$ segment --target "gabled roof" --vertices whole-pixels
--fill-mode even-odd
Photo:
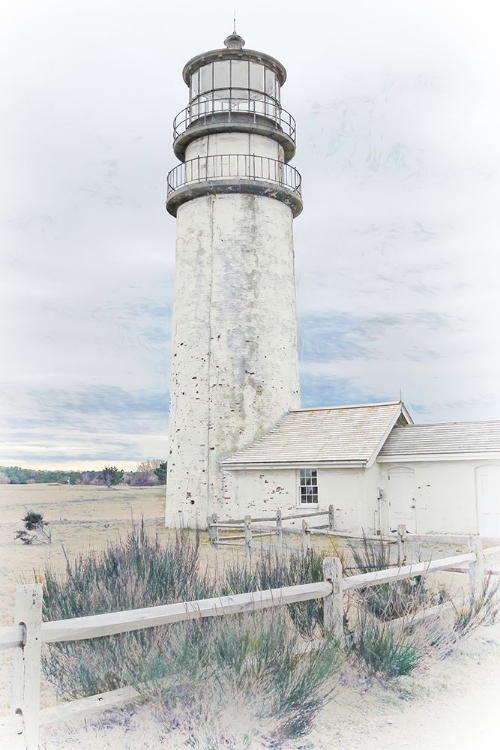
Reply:
[[[221,465],[228,469],[286,468],[320,467],[351,467],[371,465],[376,458],[390,431],[397,422],[404,424],[413,422],[402,401],[378,404],[291,410],[265,435],[244,449],[222,460]]]
[[[387,439],[380,452],[378,461],[386,461],[399,459],[428,460],[447,460],[470,458],[500,458],[500,421],[484,421],[482,422],[472,422],[411,425],[404,427],[395,427]]]

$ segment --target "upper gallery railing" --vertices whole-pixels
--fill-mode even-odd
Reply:
[[[256,99],[231,96],[227,98],[217,98],[194,101],[177,115],[173,123],[173,134],[174,140],[180,136],[191,126],[202,126],[222,120],[226,123],[241,121],[241,114],[250,115],[255,123],[270,124],[281,131],[295,143],[296,135],[296,124],[293,116],[272,99]]]

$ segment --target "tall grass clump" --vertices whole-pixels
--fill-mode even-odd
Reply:
[[[323,555],[312,550],[306,555],[293,551],[282,553],[262,548],[252,550],[252,561],[237,561],[226,566],[220,585],[221,594],[235,594],[283,587],[323,581]],[[310,639],[323,633],[323,599],[288,604],[286,608],[295,626],[302,637]]]
[[[417,612],[445,602],[450,597],[443,591],[436,593],[427,587],[425,576],[419,575],[408,579],[369,586],[355,590],[351,593],[348,607],[349,617],[345,622],[346,640],[350,653],[358,664],[371,675],[389,679],[410,674],[433,648],[441,647],[444,641],[448,641],[449,635],[437,612],[430,619],[420,620],[417,627],[413,619]],[[350,550],[354,565],[352,572],[362,574],[391,568],[390,545],[382,540],[371,541],[364,536],[360,547],[350,544]]]
[[[465,637],[477,628],[481,626],[489,626],[494,624],[498,621],[500,613],[500,581],[492,582],[491,576],[487,575],[484,578],[481,589],[478,595],[474,596],[472,592],[461,606],[454,606],[454,617],[453,632],[457,639]]]
[[[347,635],[347,641],[350,652],[358,664],[370,675],[390,679],[410,674],[422,661],[428,650],[426,646],[426,638],[419,637],[417,633],[409,634],[405,622],[395,626],[388,622],[379,619],[368,612],[361,612],[356,625]]]
[[[281,747],[286,740],[304,736],[310,730],[313,719],[333,694],[336,673],[342,661],[338,645],[326,637],[317,650],[304,655],[301,651],[302,640],[283,607],[260,612],[210,618],[178,624],[172,628],[162,650],[144,661],[138,686],[140,691],[154,701],[162,721],[169,731],[183,729],[192,747]]]
[[[38,577],[43,587],[43,619],[49,621],[135,609],[209,597],[215,591],[206,574],[201,574],[199,568],[199,532],[193,535],[180,529],[163,547],[158,537],[149,537],[143,524],[133,527],[125,540],[110,544],[101,552],[92,551],[78,555],[72,563],[67,559],[66,577],[49,568]],[[80,641],[49,644],[44,650],[42,663],[45,675],[63,697],[77,698],[115,689],[130,683],[136,665],[152,650],[160,648],[165,629],[150,628],[112,636]]]
[[[443,602],[446,598],[444,591],[436,594],[427,588],[425,576],[419,575],[407,579],[364,588],[357,590],[357,596],[362,599],[363,606],[377,618],[386,621],[409,616],[422,608],[436,605]],[[350,545],[351,552],[355,565],[355,573],[361,574],[391,568],[390,545],[383,540],[377,541],[368,540],[364,534],[361,546]]]

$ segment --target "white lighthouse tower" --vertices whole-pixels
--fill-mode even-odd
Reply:
[[[174,120],[174,151],[181,163],[168,174],[167,211],[177,219],[176,264],[170,403],[166,525],[205,525],[207,515],[215,511],[224,517],[231,514],[230,492],[219,464],[221,458],[244,447],[267,431],[288,409],[300,406],[296,322],[293,236],[292,221],[302,210],[300,174],[288,163],[295,154],[295,120],[281,105],[280,92],[287,76],[284,66],[270,55],[244,48],[245,41],[235,32],[224,41],[225,47],[198,55],[185,64],[182,77],[189,88],[189,105]]]

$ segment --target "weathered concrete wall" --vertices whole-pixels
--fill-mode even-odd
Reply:
[[[381,484],[387,492],[387,474],[390,469],[404,466],[414,470],[415,507],[417,524],[417,533],[442,533],[473,534],[478,533],[476,478],[476,469],[486,465],[500,465],[499,461],[472,460],[454,461],[383,463],[379,464],[381,471]]]
[[[296,512],[298,493],[296,471],[290,469],[267,471],[240,471],[226,472],[226,485],[231,498],[231,507],[235,509],[230,515],[236,518],[241,518],[248,514],[254,517],[274,516],[278,508],[287,513]],[[228,517],[229,506],[226,505],[224,518]]]
[[[500,466],[500,461],[463,460],[457,461],[375,463],[370,469],[318,469],[319,510],[327,510],[331,503],[334,507],[335,529],[360,535],[363,530],[368,534],[376,534],[380,528],[385,535],[394,526],[388,501],[389,495],[388,472],[392,469],[408,468],[413,470],[416,532],[423,534],[439,533],[478,534],[476,473],[482,467]],[[235,517],[273,515],[277,508],[288,511],[298,508],[299,471],[292,469],[239,471],[227,472]],[[229,504],[224,511],[224,517],[228,517]],[[379,490],[383,491],[379,501]]]
[[[268,515],[272,517],[279,507],[284,514],[297,512],[299,508],[307,511],[307,507],[299,505],[299,469],[277,469],[270,471],[262,471],[256,470],[227,472],[227,486],[233,500],[231,507],[235,508],[234,517],[242,517],[247,514],[257,517]],[[340,531],[359,533],[364,528],[368,533],[372,533],[373,517],[367,519],[366,485],[366,472],[361,469],[318,469],[318,507],[309,510],[327,510],[331,503],[334,507],[335,528]],[[326,523],[326,519],[319,519],[318,523]],[[224,518],[228,517],[226,506]]]
[[[254,155],[275,159],[283,159],[283,149],[278,143],[271,139],[257,134],[234,132],[230,133],[219,133],[210,135],[197,139],[188,145],[185,157],[186,161],[199,157],[231,154]]]
[[[205,524],[208,513],[228,514],[227,495],[218,461],[221,456],[234,451],[253,441],[273,425],[287,409],[299,406],[299,383],[297,349],[292,214],[289,207],[270,197],[245,194],[225,194],[198,198],[180,206],[177,217],[176,270],[170,404],[166,525],[180,522]]]

